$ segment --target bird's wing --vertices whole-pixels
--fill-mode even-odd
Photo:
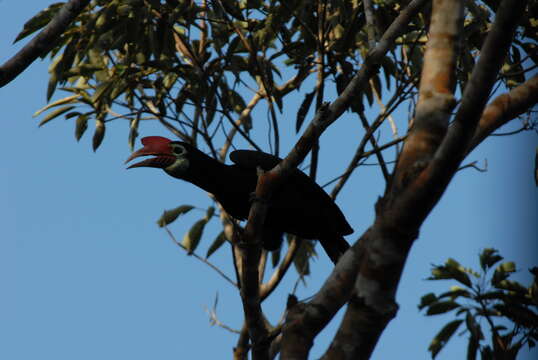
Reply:
[[[259,166],[264,170],[270,170],[283,160],[273,155],[258,151],[246,150],[237,150],[230,153],[230,158],[233,162],[241,167],[250,168],[255,168]]]

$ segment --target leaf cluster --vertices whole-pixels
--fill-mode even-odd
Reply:
[[[429,293],[423,296],[419,305],[419,310],[425,310],[427,316],[431,316],[453,312],[456,319],[450,321],[443,326],[430,343],[429,350],[433,359],[442,350],[457,330],[464,326],[463,332],[468,336],[467,358],[474,360],[479,352],[482,359],[512,359],[525,344],[532,349],[538,340],[538,268],[529,269],[534,278],[533,282],[527,287],[510,278],[516,271],[516,264],[512,262],[502,262],[503,258],[496,249],[485,248],[480,255],[480,271],[464,268],[455,259],[448,259],[444,265],[437,265],[432,268],[431,275],[427,280],[454,280],[459,283],[442,294]],[[489,343],[487,343],[484,327],[491,333]]]
[[[370,49],[369,40],[377,41],[406,5],[403,1],[375,0],[374,24],[367,24],[362,1],[335,0],[322,2],[303,0],[284,1],[180,0],[94,0],[63,33],[47,55],[51,58],[49,82],[46,95],[50,103],[35,113],[40,119],[40,126],[62,117],[72,122],[77,142],[93,128],[92,145],[94,152],[102,144],[112,121],[127,122],[127,143],[132,149],[144,123],[156,122],[180,139],[205,149],[213,156],[224,160],[228,150],[238,144],[279,153],[282,123],[290,121],[284,107],[289,98],[300,97],[294,123],[297,134],[303,129],[309,115],[318,109],[330,94],[340,94],[361,66]],[[407,105],[412,119],[428,31],[430,9],[426,6],[405,28],[403,34],[397,38],[392,49],[379,63],[380,72],[373,75],[361,94],[357,94],[350,108],[351,115],[360,118],[365,131],[354,156],[344,174],[335,178],[339,182],[332,194],[336,196],[353,171],[375,153],[379,164],[385,164],[381,151],[398,145],[403,140],[398,135],[398,126],[408,126],[405,118],[398,124],[391,119],[391,114],[401,105]],[[496,11],[497,1],[466,1],[467,9],[458,66],[458,87],[464,88]],[[510,86],[520,84],[534,67],[528,65],[531,60],[536,62],[536,5],[531,2],[499,80]],[[15,41],[22,39],[43,28],[61,8],[62,3],[55,3],[37,14],[27,22]],[[394,141],[379,145],[372,135],[389,120]],[[371,124],[364,118],[364,109],[376,103],[383,109]],[[254,131],[267,127],[271,130],[266,142]],[[314,178],[318,165],[316,153],[309,166]],[[260,108],[267,114],[266,124],[253,112]],[[303,247],[311,245],[303,241],[299,252],[311,256],[314,252]],[[58,88],[68,96],[52,100]],[[375,31],[371,40],[368,30],[372,25]],[[223,238],[214,242],[216,251]],[[366,144],[371,144],[373,150],[365,151]],[[199,221],[195,235],[203,228]]]

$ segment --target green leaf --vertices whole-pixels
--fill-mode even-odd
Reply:
[[[386,83],[387,89],[390,89],[392,77],[397,73],[395,64],[394,63],[388,56],[385,56],[382,60],[381,64],[382,64],[383,69],[383,73],[385,77],[385,81]]]
[[[425,307],[429,306],[430,305],[438,300],[437,296],[433,293],[429,293],[421,297],[421,300],[419,305],[418,306],[419,310],[421,310]]]
[[[49,101],[54,93],[55,90],[58,82],[57,76],[55,73],[51,73],[48,84],[47,89],[46,97],[47,101]]]
[[[459,297],[471,298],[471,293],[468,291],[458,286],[452,286],[450,290],[450,291],[444,293],[440,295],[439,294],[439,299],[450,297],[452,301]]]
[[[135,141],[139,134],[138,132],[139,120],[139,115],[136,116],[136,117],[131,120],[130,125],[129,137],[128,138],[128,143],[131,150],[132,152],[134,149]]]
[[[79,141],[86,130],[87,129],[88,115],[89,114],[83,114],[78,117],[76,121],[75,132],[75,137],[77,141]]]
[[[170,210],[165,210],[161,216],[157,221],[158,226],[161,227],[168,225],[174,221],[181,215],[185,214],[192,210],[195,206],[187,205],[182,205],[180,206]]]
[[[504,280],[500,281],[494,285],[496,288],[501,289],[512,291],[523,295],[527,294],[528,290],[528,289],[516,281],[507,280]]]
[[[24,24],[23,29],[17,36],[13,43],[15,43],[26,37],[30,35],[36,31],[46,26],[58,12],[62,7],[66,3],[62,2],[52,4],[34,16]]]
[[[293,261],[296,269],[298,273],[301,277],[306,276],[310,274],[309,261],[312,256],[316,254],[314,247],[315,243],[311,240],[303,239],[298,239],[299,243],[299,248],[296,253],[296,255]],[[287,236],[292,236],[291,234]]]
[[[101,83],[96,89],[91,99],[93,103],[96,103],[110,88],[113,83],[114,82],[108,81]]]
[[[92,145],[94,153],[95,152],[101,144],[105,134],[106,128],[105,123],[103,120],[97,119],[96,121],[96,125],[94,135],[92,141]]]
[[[449,258],[444,265],[434,267],[431,272],[433,276],[427,279],[430,280],[453,279],[469,287],[473,286],[469,277],[466,272],[474,273],[470,270],[463,268],[456,260]]]
[[[209,206],[206,212],[205,219],[207,222],[211,220],[214,214],[215,210],[216,209],[212,206]]]
[[[79,96],[77,95],[72,95],[55,101],[36,111],[33,115],[33,117],[35,117],[39,115],[43,112],[53,107],[59,106],[60,105],[64,105],[70,103],[74,103]]]
[[[467,311],[467,314],[465,320],[467,328],[471,335],[471,337],[475,337],[477,340],[481,340],[485,338],[484,337],[480,326],[476,321],[475,317],[472,315],[470,311]]]
[[[435,358],[457,330],[463,321],[464,320],[453,320],[445,325],[437,334],[431,342],[428,349],[431,352],[432,358]]]
[[[315,94],[315,90],[311,92],[306,94],[301,105],[297,114],[296,121],[296,133],[298,133],[304,121],[309,110]]]
[[[503,291],[489,291],[491,292],[482,293],[474,298],[477,300],[491,300],[495,299],[500,300],[504,299],[505,295]]]
[[[516,271],[516,266],[514,262],[507,262],[500,264],[496,270],[507,272],[511,273]]]
[[[65,119],[67,120],[74,117],[79,117],[77,116],[83,115],[79,112],[75,111],[74,112],[70,112],[65,115]]]
[[[509,277],[511,273],[515,272],[516,268],[514,262],[506,262],[501,264],[496,268],[492,277],[491,282],[494,286],[496,286],[501,282],[505,280]]]
[[[480,262],[481,268],[485,271],[493,266],[494,264],[503,259],[503,257],[499,255],[497,250],[492,248],[487,248],[482,251],[482,252],[479,257],[480,258]]]
[[[62,107],[53,111],[47,115],[42,119],[38,125],[40,127],[42,126],[51,120],[71,110],[75,107],[74,105],[70,105],[68,106]]]
[[[200,241],[204,228],[207,223],[205,219],[202,219],[197,221],[185,235],[181,243],[181,244],[187,251],[189,255],[193,253],[197,247]]]
[[[226,237],[223,231],[215,238],[215,239],[207,251],[206,256],[207,259],[226,242]]]
[[[430,305],[429,306],[426,315],[430,316],[445,313],[460,307],[460,304],[454,301],[440,301],[442,302],[437,302]]]

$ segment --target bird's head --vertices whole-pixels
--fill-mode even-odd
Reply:
[[[190,164],[189,159],[189,151],[192,147],[187,143],[176,141],[172,141],[164,137],[157,136],[143,137],[141,141],[144,146],[140,149],[132,153],[125,163],[127,163],[136,158],[144,156],[155,156],[129,166],[128,169],[136,167],[151,167],[160,168],[175,176],[181,176],[188,169]]]

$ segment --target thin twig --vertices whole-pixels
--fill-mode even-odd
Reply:
[[[368,39],[368,46],[370,50],[376,47],[375,29],[374,16],[373,9],[372,0],[363,0],[364,10],[365,15],[366,19],[366,27]]]
[[[261,301],[265,300],[276,288],[280,283],[284,276],[287,272],[294,258],[296,253],[299,248],[299,241],[296,236],[293,236],[291,242],[289,243],[287,252],[284,258],[277,269],[274,272],[269,280],[265,283],[261,285],[260,290],[260,295]]]
[[[235,282],[229,277],[221,270],[206,259],[198,255],[194,252],[193,252],[188,255],[193,257],[207,265],[214,270],[220,275],[227,281],[235,287],[238,288],[238,286],[236,282]],[[173,234],[168,228],[167,226],[164,226],[165,231],[166,231],[173,243],[180,247],[182,249],[186,251],[187,251],[187,248],[178,241],[177,240]]]
[[[459,167],[458,171],[464,170],[464,169],[468,168],[472,168],[480,172],[487,172],[488,170],[488,164],[487,159],[484,159],[484,165],[482,168],[477,165],[478,163],[478,161],[474,161],[468,164]]]
[[[385,181],[388,182],[390,177],[389,171],[388,171],[386,163],[380,150],[379,149],[377,141],[374,136],[369,136],[369,140],[372,146],[381,168]],[[359,117],[365,130],[368,132],[369,130],[369,125],[367,120],[363,111],[359,111]]]

